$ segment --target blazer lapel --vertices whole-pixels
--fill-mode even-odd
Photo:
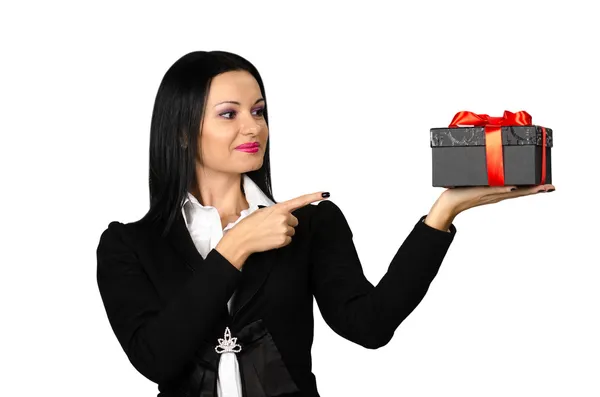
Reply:
[[[231,314],[234,321],[237,315],[248,305],[256,294],[264,284],[280,253],[279,249],[273,249],[266,251],[252,253],[245,262],[242,269],[242,282],[240,286],[237,290],[233,300]],[[258,205],[259,209],[265,207],[265,205]]]
[[[242,269],[242,281],[234,296],[231,309],[231,315],[234,319],[241,311],[253,298],[265,282],[280,253],[278,249],[274,249],[268,251],[252,253],[246,260]],[[169,243],[184,261],[184,265],[194,272],[198,270],[206,264],[204,259],[197,250],[184,222],[183,216],[179,215],[176,219],[166,237]],[[265,207],[265,205],[258,205],[259,209]]]
[[[261,252],[256,252],[250,255],[243,265],[242,272],[242,281],[236,292],[232,303],[231,314],[233,321],[252,300],[256,294],[264,284],[269,274],[277,260],[278,254],[278,249]]]
[[[194,273],[201,269],[205,261],[201,254],[198,251],[185,224],[183,216],[179,215],[174,222],[166,237],[169,243],[174,249],[178,255],[183,261],[183,266],[185,266]],[[229,315],[227,305],[223,305],[221,309],[222,313],[225,319]],[[173,263],[171,264],[174,266],[177,264]]]
[[[190,270],[195,271],[201,266],[204,261],[204,259],[197,250],[186,226],[182,215],[178,214],[166,238],[170,244],[181,257],[183,259],[184,263]]]

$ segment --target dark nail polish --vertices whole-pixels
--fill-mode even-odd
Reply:
[[[324,192],[323,194],[322,192],[322,197],[326,198],[330,197],[330,193],[328,192]]]
[[[510,191],[514,191],[518,189],[515,187],[514,187],[510,189]]]
[[[551,192],[556,190],[554,189],[551,189],[547,190],[547,192]]]

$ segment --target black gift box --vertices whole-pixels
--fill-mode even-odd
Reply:
[[[484,126],[469,127],[435,128],[430,129],[430,145],[432,149],[432,181],[434,187],[485,186],[489,186],[486,159],[486,135]],[[542,140],[543,132],[541,126],[528,125],[526,126],[501,126],[504,173],[504,185],[535,185],[552,183],[551,164],[551,149],[553,141],[552,130],[546,127],[546,179],[542,183]]]

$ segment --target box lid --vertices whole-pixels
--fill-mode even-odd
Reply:
[[[436,147],[459,146],[485,146],[485,127],[479,127],[438,128],[430,128],[430,147]],[[502,126],[502,142],[503,146],[510,146],[533,145],[542,146],[542,126]],[[553,138],[552,129],[546,128],[546,147],[553,147]]]

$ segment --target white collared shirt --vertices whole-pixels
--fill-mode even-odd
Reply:
[[[250,208],[241,211],[240,216],[235,222],[229,223],[223,230],[218,210],[212,206],[203,206],[189,191],[182,207],[182,213],[186,226],[197,249],[204,259],[215,247],[226,232],[247,216],[258,209],[258,205],[270,206],[276,204],[267,197],[251,178],[242,173],[244,193]],[[238,362],[235,353],[225,352],[221,354],[219,363],[217,387],[219,397],[242,397],[242,388]],[[228,308],[231,312],[231,303],[235,295],[235,291],[228,303]]]

